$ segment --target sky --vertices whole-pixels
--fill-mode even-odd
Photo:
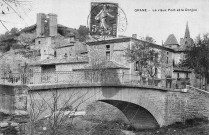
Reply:
[[[54,13],[58,15],[58,23],[66,26],[72,28],[77,28],[81,25],[87,25],[88,16],[90,13],[90,6],[91,2],[111,2],[118,3],[121,10],[123,10],[127,21],[126,30],[118,33],[119,35],[130,36],[136,33],[138,38],[144,37],[148,35],[155,39],[157,44],[162,44],[167,38],[170,34],[174,34],[179,42],[180,38],[184,37],[186,26],[187,21],[188,23],[191,37],[194,38],[205,33],[209,32],[209,0],[108,0],[104,1],[100,0],[25,0],[29,2],[25,2],[19,7],[14,7],[18,13],[18,15],[11,10],[6,9],[6,5],[2,10],[7,14],[5,15],[1,14],[1,20],[5,21],[4,24],[8,29],[15,27],[19,28],[23,28],[32,25],[36,23],[36,13]],[[0,34],[6,32],[6,28],[0,25]],[[146,12],[139,10],[141,9],[146,9]],[[194,9],[187,11],[184,9]],[[176,10],[180,9],[180,11]]]

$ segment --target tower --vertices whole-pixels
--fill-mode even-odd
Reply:
[[[186,26],[185,34],[184,38],[190,38],[190,34],[188,25],[188,21],[187,23]]]
[[[38,13],[37,16],[37,21],[36,36],[37,38],[40,37],[57,36],[57,15],[55,14],[49,13],[51,14]]]
[[[180,43],[181,47],[186,48],[190,46],[193,46],[194,45],[194,41],[193,40],[190,36],[189,25],[188,27],[188,23],[187,21],[185,32],[184,38],[182,38],[180,39]]]
[[[37,16],[36,31],[36,35],[35,44],[39,51],[41,55],[41,59],[43,60],[44,59],[52,58],[54,53],[54,49],[52,43],[54,39],[57,35],[57,15],[55,14],[49,13],[51,14],[38,13]]]
[[[36,31],[36,37],[38,38],[39,37],[43,37],[44,35],[45,30],[44,29],[44,24],[46,19],[46,15],[43,13],[38,13],[37,16]]]
[[[55,14],[50,13],[49,15],[48,13],[49,21],[49,36],[57,36],[57,15]]]

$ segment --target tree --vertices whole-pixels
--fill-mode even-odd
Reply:
[[[79,41],[83,42],[87,40],[85,39],[87,39],[89,34],[89,30],[86,26],[80,25],[79,30],[78,28],[79,37]]]
[[[207,90],[207,83],[209,76],[209,38],[208,36],[209,34],[205,34],[202,39],[199,35],[196,41],[196,45],[188,47],[186,52],[185,56],[181,62],[181,66],[184,67],[186,67],[190,69],[193,69],[195,74],[199,74],[203,77],[205,78],[205,90]]]
[[[29,117],[28,130],[29,130],[27,134],[32,135],[40,134],[49,135],[61,135],[74,134],[75,130],[76,127],[72,124],[74,117],[69,117],[75,115],[79,106],[85,102],[87,100],[89,100],[85,97],[88,92],[88,91],[84,93],[81,94],[77,92],[73,92],[72,94],[66,95],[66,94],[59,91],[53,89],[49,92],[44,93],[40,92],[29,92],[28,95],[28,109]]]
[[[155,39],[149,36],[146,36],[144,40],[150,43],[155,43],[157,41],[153,40]]]
[[[0,36],[0,40],[3,41],[15,38],[16,34],[17,35],[19,31],[19,29],[18,29],[14,27],[15,28],[13,28],[9,31],[5,32],[5,34],[1,34]]]
[[[152,42],[154,42],[154,39],[148,36],[144,39],[149,41],[134,42],[130,48],[127,48],[126,53],[125,51],[125,56],[128,60],[128,61],[132,63],[133,62],[135,63],[137,68],[136,69],[141,77],[144,76],[151,77],[152,79],[152,84],[155,76],[156,77],[159,68],[164,66],[164,64],[162,64],[165,60],[164,53],[166,53],[162,50],[158,50],[152,47],[151,46]]]

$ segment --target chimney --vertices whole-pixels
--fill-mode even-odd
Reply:
[[[133,38],[137,39],[137,34],[132,34],[132,38]]]
[[[49,36],[57,36],[57,15],[52,13],[51,13],[47,15],[49,16]]]
[[[43,37],[44,33],[44,23],[46,19],[46,15],[43,13],[38,13],[37,16],[36,30],[36,37],[38,38],[39,37]]]

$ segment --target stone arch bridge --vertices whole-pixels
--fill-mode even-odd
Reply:
[[[52,96],[55,94],[59,95],[60,103],[58,104],[62,105],[68,98],[72,106],[78,106],[78,109],[85,109],[86,106],[94,101],[101,101],[112,105],[116,107],[121,110],[133,126],[137,128],[150,128],[166,126],[176,122],[183,122],[187,119],[204,117],[208,117],[208,94],[204,93],[204,91],[199,91],[195,89],[174,90],[170,89],[150,86],[145,86],[129,84],[107,84],[95,83],[93,84],[66,84],[38,86],[29,86],[29,95],[33,95],[32,96],[34,100],[44,99],[48,101],[52,100]]]
[[[3,102],[0,102],[0,111],[11,111],[11,108],[22,109],[30,108],[32,102],[35,103],[40,104],[40,100],[41,101],[49,102],[46,104],[50,104],[56,100],[58,108],[64,104],[68,103],[74,107],[78,107],[78,110],[85,109],[87,105],[92,103],[94,101],[101,101],[112,105],[116,107],[123,112],[132,125],[138,128],[150,128],[169,125],[176,122],[183,122],[187,119],[203,117],[208,117],[209,103],[208,98],[209,94],[207,92],[196,89],[189,88],[182,90],[176,90],[172,89],[162,88],[151,86],[146,86],[130,84],[118,84],[108,83],[104,84],[98,83],[84,83],[82,84],[67,84],[45,85],[30,85],[26,86],[16,85],[11,86],[7,85],[0,85],[0,100]],[[26,98],[26,101],[17,99],[22,96]],[[15,100],[14,102],[11,100]]]

